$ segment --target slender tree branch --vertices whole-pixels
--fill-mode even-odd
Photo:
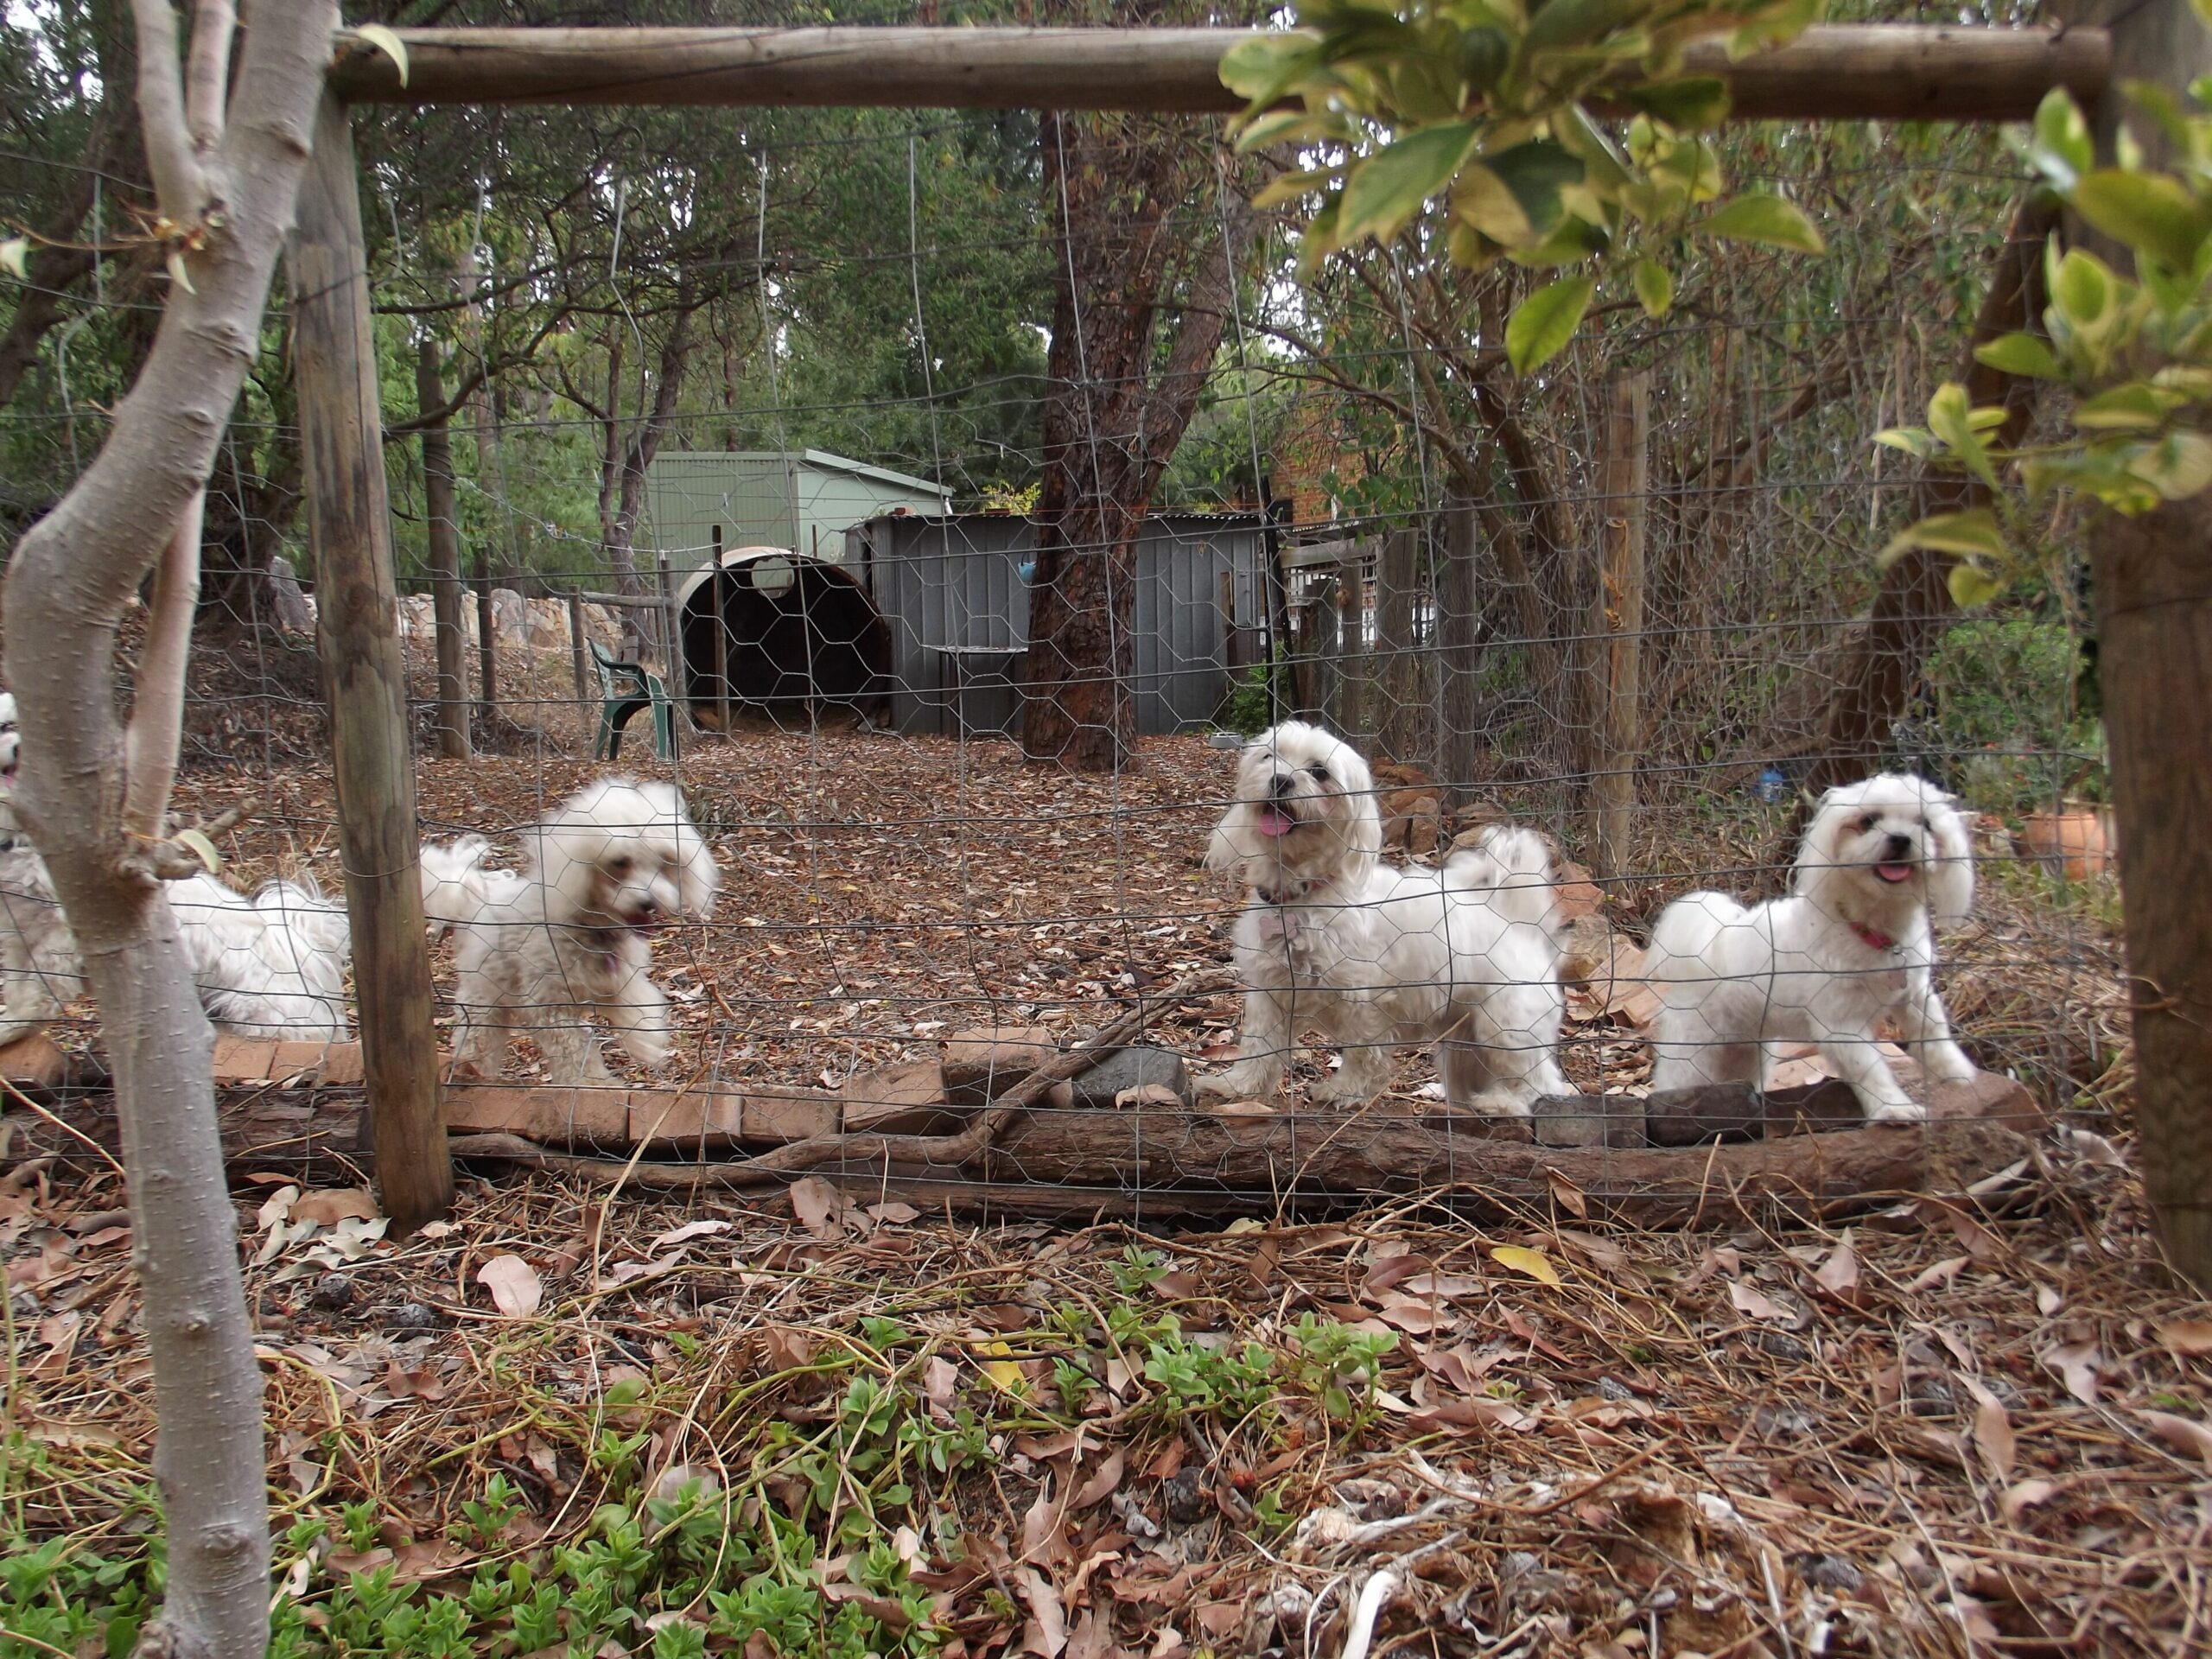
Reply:
[[[169,0],[132,0],[138,36],[138,99],[149,173],[162,215],[178,226],[197,223],[206,200],[205,176],[185,115],[179,75],[179,49],[175,15]]]
[[[230,55],[237,20],[232,0],[197,0],[187,74],[185,111],[189,130],[197,152],[204,157],[219,147],[223,135]]]
[[[192,624],[198,604],[200,538],[206,496],[204,488],[189,499],[160,558],[155,574],[147,637],[141,652],[137,693],[124,741],[125,790],[121,825],[125,836],[142,844],[161,840],[181,746],[181,717]]]

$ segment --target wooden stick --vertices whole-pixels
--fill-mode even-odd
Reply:
[[[406,103],[1047,108],[1227,113],[1242,105],[1218,81],[1219,59],[1246,32],[1230,29],[811,28],[399,29],[411,69],[404,88],[389,56],[350,35],[341,35],[329,84],[346,99]],[[1793,43],[1732,65],[1718,40],[1691,47],[1684,69],[1727,79],[1737,118],[2018,120],[2031,118],[2044,92],[2063,85],[2088,104],[2105,91],[2110,65],[2104,32],[1863,24],[1813,28]]]
[[[319,648],[327,689],[339,822],[378,1176],[385,1210],[403,1234],[442,1214],[451,1203],[452,1178],[440,1111],[429,967],[419,874],[414,770],[406,717],[404,665],[397,630],[392,550],[358,180],[349,118],[345,107],[326,96],[317,120],[311,168],[298,194],[296,226],[288,244],[310,531],[317,577]]]

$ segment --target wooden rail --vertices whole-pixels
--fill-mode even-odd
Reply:
[[[1214,29],[892,28],[400,29],[410,71],[404,88],[391,58],[348,33],[340,35],[330,77],[333,89],[347,100],[410,103],[1050,108],[1225,113],[1242,105],[1218,80],[1220,57],[1245,31]],[[1718,40],[1691,48],[1686,69],[1727,79],[1737,118],[2025,120],[2054,86],[2093,103],[2107,86],[2111,52],[2106,32],[1910,25],[1839,25],[1811,28],[1794,43],[1731,64]]]

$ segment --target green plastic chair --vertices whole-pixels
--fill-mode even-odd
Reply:
[[[657,753],[664,759],[674,760],[677,751],[676,712],[663,681],[639,663],[616,659],[595,639],[588,642],[601,688],[603,698],[593,755],[611,762],[616,760],[626,721],[639,710],[652,709]]]

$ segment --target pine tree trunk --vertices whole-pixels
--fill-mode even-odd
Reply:
[[[446,421],[441,418],[421,429],[437,672],[437,742],[442,757],[467,760],[472,753],[462,604],[461,557],[449,434]],[[416,370],[418,407],[426,416],[447,402],[435,341],[427,336],[419,343]]]

